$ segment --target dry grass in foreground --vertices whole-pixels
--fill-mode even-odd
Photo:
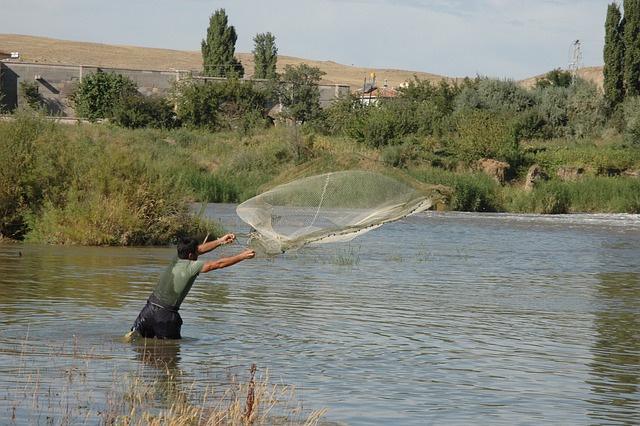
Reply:
[[[47,356],[39,352],[31,352],[32,348],[27,340],[8,353],[18,357],[15,382],[0,399],[0,424],[54,424],[63,426],[85,424],[128,426],[166,425],[171,426],[243,426],[280,425],[313,426],[321,423],[326,410],[308,411],[295,397],[295,387],[271,382],[267,368],[259,374],[256,365],[252,365],[248,372],[241,366],[227,367],[224,371],[212,370],[200,371],[197,376],[186,376],[177,363],[175,342],[146,339],[131,345],[137,354],[134,369],[114,370],[112,381],[102,372],[95,376],[96,364],[104,361],[104,352],[82,346],[75,337],[73,342],[65,342],[59,347],[52,347],[53,361],[44,369],[26,367],[34,364],[34,357]],[[103,384],[97,386],[96,377]]]
[[[304,418],[302,406],[294,401],[294,388],[290,386],[271,384],[267,371],[256,379],[256,366],[252,365],[248,383],[240,383],[234,380],[225,390],[219,391],[209,386],[205,391],[196,392],[192,389],[185,390],[172,387],[173,380],[179,380],[168,370],[169,382],[159,381],[147,383],[139,377],[134,376],[123,384],[122,392],[115,391],[110,409],[102,414],[104,424],[131,426],[167,426],[200,425],[204,426],[243,425],[300,425],[311,426],[319,423],[326,410],[313,411]],[[154,395],[162,394],[164,400],[171,401],[164,409],[149,409],[154,403]]]

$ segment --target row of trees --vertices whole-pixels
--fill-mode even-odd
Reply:
[[[201,49],[203,61],[203,75],[211,77],[244,77],[245,70],[242,64],[235,56],[235,46],[237,39],[237,34],[235,28],[229,24],[225,9],[218,9],[210,18],[206,39],[201,41]],[[278,50],[275,43],[275,36],[268,32],[255,35],[254,40],[255,46],[253,52],[255,65],[253,77],[259,79],[267,79],[276,77],[277,54]]]

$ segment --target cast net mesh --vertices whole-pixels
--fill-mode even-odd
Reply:
[[[299,248],[308,244],[349,241],[355,237],[385,224],[428,209],[433,205],[433,193],[428,193],[398,180],[382,174],[363,171],[341,171],[304,178],[278,186],[244,202],[237,207],[237,215],[252,228],[249,238],[249,245],[256,250],[269,254],[275,254]]]

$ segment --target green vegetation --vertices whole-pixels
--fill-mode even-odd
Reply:
[[[617,3],[612,3],[608,7],[605,25],[605,36],[604,53],[603,53],[605,65],[603,69],[605,101],[610,113],[624,100],[623,74],[624,58],[624,48],[622,18],[622,14]]]
[[[211,131],[224,131],[236,129],[242,132],[248,132],[255,128],[262,128],[267,126],[267,113],[266,109],[268,94],[266,90],[257,86],[251,81],[243,83],[235,77],[222,81],[206,81],[193,79],[183,80],[175,85],[177,111],[176,121],[184,127],[191,129],[205,129]]]
[[[113,116],[114,110],[118,104],[122,99],[137,93],[137,89],[134,82],[129,78],[114,72],[93,72],[83,77],[81,81],[75,88],[70,98],[75,102],[75,107],[76,114],[80,117],[88,119],[93,121],[105,118],[109,118]]]
[[[14,121],[0,123],[0,234],[6,238],[54,244],[123,245],[162,244],[188,234],[204,235],[208,232],[217,232],[209,223],[190,214],[188,202],[194,199],[185,181],[189,160],[186,154],[170,149],[162,150],[166,135],[147,130],[143,132],[127,131],[119,128],[88,125],[73,127],[53,123],[39,117],[24,114],[16,116]]]
[[[146,129],[130,130],[108,124],[61,125],[33,115],[23,114],[0,124],[0,232],[4,237],[44,243],[134,245],[167,243],[182,235],[218,232],[212,225],[189,213],[192,203],[221,202],[241,202],[257,194],[263,187],[327,170],[359,169],[378,170],[387,167],[389,151],[337,135],[323,135],[309,126],[267,128],[259,127],[248,133],[238,129],[215,133],[204,130],[170,129]],[[404,150],[403,170],[419,181],[452,188],[449,209],[465,211],[503,211],[544,213],[587,212],[640,212],[640,180],[622,177],[623,171],[640,169],[640,148],[626,143],[623,135],[614,135],[606,143],[600,138],[532,141],[525,148],[517,145],[512,124],[501,115],[491,118],[478,111],[465,116],[465,133],[458,131],[443,138],[413,136],[400,144],[385,148]],[[475,128],[490,141],[493,137],[487,129],[503,134],[501,148],[509,147],[502,159],[515,158],[522,164],[509,183],[502,184],[469,165],[472,159],[487,152],[473,153],[483,139],[473,140]],[[524,174],[531,164],[538,164],[550,178],[537,184],[531,192],[522,190]],[[573,182],[552,177],[564,168],[581,171]]]
[[[20,81],[20,91],[22,95],[25,99],[28,107],[36,111],[40,109],[42,100],[38,90],[38,86],[37,82],[32,82]]]
[[[106,118],[103,124],[57,125],[30,112],[0,123],[0,238],[67,244],[164,244],[186,233],[203,233],[212,226],[189,213],[193,203],[242,202],[268,186],[332,170],[359,169],[375,171],[397,169],[423,183],[449,188],[449,209],[465,211],[556,213],[579,212],[640,212],[640,99],[628,78],[638,69],[636,62],[640,7],[625,4],[624,18],[615,4],[609,7],[606,24],[605,71],[604,93],[591,83],[561,70],[552,70],[529,90],[511,81],[479,77],[455,83],[443,81],[437,84],[415,78],[399,90],[400,96],[364,104],[356,94],[335,100],[330,108],[320,109],[318,85],[323,71],[305,64],[285,67],[283,74],[272,75],[277,57],[275,38],[268,33],[256,36],[256,57],[261,57],[257,72],[270,77],[267,84],[241,81],[234,56],[235,30],[229,26],[223,8],[213,15],[203,49],[206,70],[226,70],[224,80],[194,78],[177,83],[170,99],[141,96],[131,79],[112,73],[87,74],[73,94],[77,115],[93,121]],[[275,120],[286,125],[270,127],[268,111],[277,99],[283,110]],[[35,103],[37,94],[28,86],[22,88]]]
[[[172,103],[168,100],[157,96],[145,96],[138,92],[134,82],[128,77],[113,72],[107,73],[95,72],[87,74],[75,88],[71,95],[71,99],[75,102],[75,108],[77,116],[91,121],[104,120],[109,120],[121,126],[133,129],[146,127],[161,128],[172,128],[178,125]],[[30,105],[37,103],[40,99],[29,101]],[[34,92],[37,96],[37,84]],[[32,94],[28,99],[35,99]]]

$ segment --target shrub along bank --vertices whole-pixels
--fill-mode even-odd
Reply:
[[[193,130],[126,129],[106,124],[61,125],[28,113],[0,123],[0,232],[4,238],[54,244],[121,245],[165,244],[183,235],[217,232],[216,225],[190,213],[192,203],[221,202],[240,202],[251,197],[267,186],[315,173],[352,168],[373,170],[396,165],[396,161],[389,161],[383,149],[367,146],[342,136],[322,136],[309,127],[280,127],[256,131],[249,135],[237,132],[215,133]],[[550,179],[541,183],[529,192],[524,190],[521,179],[502,185],[484,173],[463,168],[452,170],[436,164],[446,163],[448,155],[434,150],[428,138],[420,141],[407,141],[400,147],[411,160],[404,170],[413,177],[426,183],[446,185],[454,190],[449,209],[465,211],[557,213],[573,212],[640,212],[640,180],[607,175],[603,170],[640,169],[640,150],[615,139],[602,146],[592,140],[533,147],[523,154],[526,163],[539,163],[548,168],[577,164],[587,171],[581,179],[571,182]]]

